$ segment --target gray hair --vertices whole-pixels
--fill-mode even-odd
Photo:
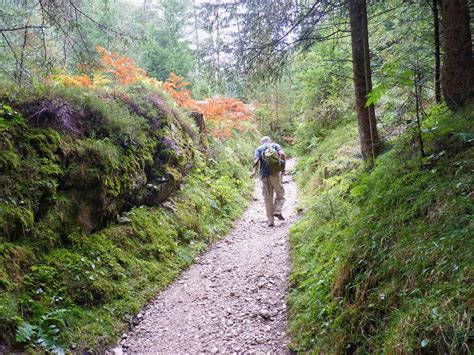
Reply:
[[[264,136],[263,138],[262,136],[261,142],[262,144],[266,143],[270,143],[271,141],[270,137],[266,136]]]

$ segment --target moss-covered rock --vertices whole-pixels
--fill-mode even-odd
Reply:
[[[1,131],[4,140],[0,147],[0,166],[3,173],[0,187],[5,198],[1,212],[4,222],[4,233],[10,240],[33,233],[33,222],[40,222],[51,208],[55,209],[57,195],[69,201],[65,214],[75,220],[84,231],[90,232],[105,225],[116,218],[122,211],[141,204],[153,206],[163,202],[182,180],[192,164],[194,152],[193,130],[167,102],[163,95],[140,87],[129,87],[113,94],[106,92],[65,88],[55,89],[47,87],[33,92],[4,95],[2,101],[13,109],[3,110],[3,121],[5,125]],[[13,205],[21,202],[20,206]]]
[[[250,132],[243,136],[236,136],[227,143],[210,141],[209,154],[205,156],[195,148],[194,131],[186,116],[169,104],[164,94],[155,89],[138,86],[118,88],[113,92],[94,90],[56,88],[39,88],[33,91],[23,92],[0,86],[1,100],[0,121],[0,346],[5,344],[11,348],[28,346],[31,351],[45,350],[52,351],[60,347],[100,350],[116,341],[117,337],[133,323],[134,314],[161,289],[167,285],[206,245],[225,233],[242,211],[251,190],[251,182],[247,177],[253,149],[248,140],[256,139]]]

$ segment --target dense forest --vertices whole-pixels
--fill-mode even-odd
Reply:
[[[469,0],[302,0],[113,0],[35,0],[2,2],[0,12],[0,352],[18,351],[64,353],[74,351],[100,352],[115,346],[123,333],[137,325],[139,310],[170,284],[211,245],[227,235],[252,200],[254,183],[250,176],[254,151],[264,134],[282,145],[288,157],[296,158],[296,167],[288,173],[298,182],[298,220],[292,223],[288,237],[291,268],[285,293],[289,343],[287,351],[321,353],[429,353],[470,354],[474,348],[472,333],[474,249],[473,233],[474,109],[474,3]]]

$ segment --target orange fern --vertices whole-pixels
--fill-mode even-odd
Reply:
[[[52,75],[48,78],[50,79],[55,83],[59,83],[66,87],[84,87],[88,88],[93,86],[93,83],[89,76],[85,75],[71,75],[60,74],[56,75]]]
[[[100,54],[104,67],[102,70],[113,74],[118,81],[122,84],[131,84],[135,82],[141,78],[146,77],[146,72],[142,69],[136,66],[135,62],[131,58],[118,56],[117,53],[107,51],[107,50],[100,46],[96,46],[96,51]]]
[[[197,101],[193,99],[191,90],[187,88],[190,84],[174,73],[170,73],[169,77],[163,85],[164,90],[170,94],[178,106],[191,110],[201,112],[211,125],[211,131],[213,135],[220,138],[232,136],[232,129],[243,130],[242,121],[249,121],[252,117],[252,112],[248,106],[238,99],[223,97],[210,98],[202,101]]]
[[[183,107],[192,110],[197,110],[196,101],[192,98],[192,94],[190,90],[185,88],[191,84],[185,81],[184,82],[184,78],[180,77],[174,73],[170,73],[168,78],[163,85],[163,89],[168,92],[179,107]]]

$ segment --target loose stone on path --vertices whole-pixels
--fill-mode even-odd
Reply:
[[[283,211],[286,221],[276,221],[276,226],[272,228],[266,227],[266,218],[260,183],[256,187],[256,197],[232,231],[224,238],[210,247],[208,251],[196,259],[196,263],[183,273],[181,277],[156,297],[141,313],[140,323],[131,331],[123,336],[119,346],[112,350],[116,353],[209,353],[264,352],[283,353],[287,352],[288,339],[286,335],[287,318],[285,296],[290,265],[288,241],[288,229],[297,217],[296,207],[297,197],[296,185],[291,176],[284,176],[284,186],[286,193],[286,203]],[[291,169],[294,162],[289,160],[286,168]]]

